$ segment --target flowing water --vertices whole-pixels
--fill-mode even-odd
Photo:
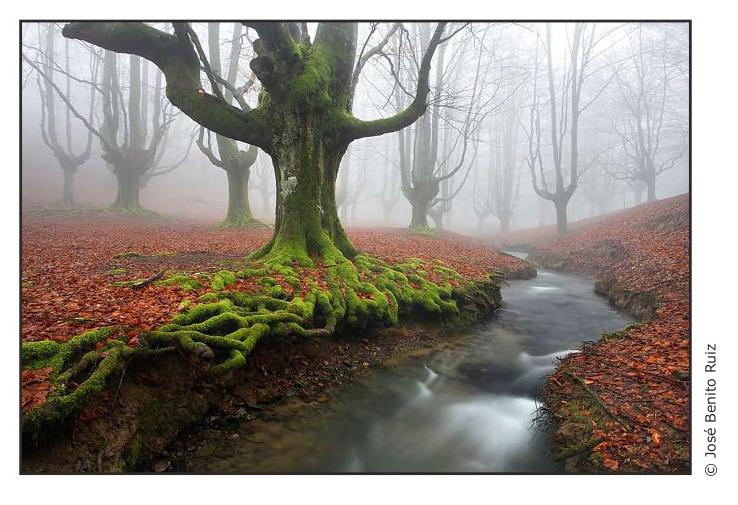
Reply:
[[[354,383],[334,388],[330,402],[306,405],[298,401],[274,407],[241,426],[238,439],[210,442],[188,458],[185,470],[203,472],[555,472],[563,470],[551,459],[549,438],[532,424],[545,375],[554,369],[556,359],[576,350],[582,341],[597,339],[601,332],[619,330],[634,321],[616,310],[605,299],[595,294],[591,278],[539,269],[537,279],[513,281],[503,289],[504,304],[492,322],[443,348],[402,364],[371,369]]]

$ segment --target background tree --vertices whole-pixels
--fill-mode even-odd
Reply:
[[[383,153],[377,152],[383,161],[383,176],[380,190],[378,192],[378,196],[382,210],[382,219],[384,223],[391,223],[393,212],[400,199],[401,194],[398,165],[391,160],[391,151],[394,147],[391,137],[387,137],[384,144],[385,148]]]
[[[169,112],[169,104],[161,99],[161,88],[157,85],[154,90],[153,111],[149,119],[147,93],[142,91],[149,85],[142,85],[141,58],[136,55],[129,56],[129,67],[128,84],[129,90],[127,104],[124,98],[119,74],[117,53],[107,50],[104,57],[102,89],[103,103],[103,121],[99,136],[103,151],[103,157],[109,164],[117,180],[117,197],[111,208],[124,213],[145,213],[140,204],[139,196],[142,180],[146,175],[157,167],[157,161],[161,159],[157,155],[168,130],[175,118],[175,114]],[[157,83],[162,82],[157,75]]]
[[[57,130],[55,93],[53,85],[56,65],[55,44],[55,27],[53,23],[49,23],[46,29],[45,42],[43,51],[39,51],[39,63],[44,70],[46,78],[42,79],[41,74],[37,73],[37,81],[41,102],[41,117],[40,126],[42,139],[45,145],[49,147],[57,160],[63,172],[63,190],[62,203],[69,205],[74,204],[74,179],[77,169],[90,158],[92,143],[92,132],[88,130],[87,138],[84,150],[75,155],[73,143],[73,132],[70,109],[65,107],[64,132],[66,141],[63,145],[59,140]],[[71,84],[69,40],[65,40],[64,49],[64,68],[66,96],[71,96]],[[90,50],[89,59],[91,82],[96,81],[99,56]],[[95,107],[95,86],[90,86],[89,110],[87,116],[88,121],[92,124]],[[38,27],[39,43],[42,39],[41,30],[41,23]]]
[[[256,159],[255,166],[255,171],[257,178],[256,188],[261,198],[262,212],[264,216],[271,216],[274,212],[274,207],[272,203],[272,197],[275,193],[275,188],[273,170],[268,160],[263,156]]]
[[[226,227],[252,226],[261,224],[253,216],[251,211],[248,190],[250,171],[258,156],[258,148],[253,144],[245,151],[239,149],[236,141],[218,134],[215,134],[218,154],[216,155],[212,148],[210,130],[207,134],[207,146],[203,140],[205,128],[201,128],[197,144],[200,149],[216,167],[222,168],[227,173],[228,189],[228,207],[226,218],[219,226]],[[248,82],[238,89],[235,88],[242,43],[242,25],[238,23],[234,24],[227,73],[225,79],[229,87],[223,91],[223,86],[217,82],[223,81],[221,66],[220,47],[220,23],[209,22],[208,27],[208,42],[210,67],[216,79],[216,85],[229,105],[233,103],[235,90],[242,97],[254,82]],[[246,110],[250,108],[245,99],[240,98],[239,102]]]
[[[504,233],[510,232],[510,224],[514,210],[518,200],[520,187],[520,173],[518,169],[517,145],[518,117],[517,104],[512,96],[500,114],[493,117],[489,124],[488,134],[489,138],[488,144],[489,148],[487,172],[484,177],[475,174],[475,178],[473,198],[473,208],[479,220],[479,227],[481,231],[485,219],[490,216],[495,216],[500,224],[499,232]]]
[[[533,87],[528,126],[526,132],[529,140],[527,161],[530,171],[534,190],[537,195],[553,203],[556,211],[558,235],[566,233],[568,224],[567,209],[570,200],[577,188],[580,174],[579,161],[579,126],[581,114],[604,92],[612,77],[618,72],[612,72],[611,76],[587,102],[582,103],[582,92],[585,82],[596,70],[590,68],[593,61],[600,53],[596,53],[594,48],[614,30],[597,35],[595,25],[577,22],[573,27],[573,33],[570,40],[567,33],[567,46],[561,72],[557,72],[553,56],[553,45],[551,24],[546,22],[546,37],[543,43],[546,59],[546,66],[551,146],[551,160],[553,167],[553,181],[549,184],[541,147],[541,103],[538,93],[539,58],[538,53],[540,37],[537,37],[534,65]],[[564,149],[563,143],[568,134],[570,143],[568,152],[569,158],[568,175],[563,165]],[[560,85],[556,85],[556,79],[560,79]]]
[[[433,102],[431,109],[419,119],[414,128],[398,131],[398,143],[402,193],[411,205],[412,212],[409,230],[422,232],[429,229],[427,218],[432,206],[437,205],[437,216],[448,210],[441,202],[447,202],[457,193],[461,185],[454,191],[450,191],[450,183],[445,185],[446,193],[438,197],[444,181],[450,179],[465,167],[469,170],[472,165],[467,158],[470,145],[476,151],[476,144],[472,139],[484,115],[484,107],[481,101],[487,73],[482,71],[483,52],[481,43],[476,54],[474,79],[468,99],[460,118],[454,118],[459,123],[453,126],[456,134],[453,142],[445,135],[445,150],[439,153],[439,138],[443,93],[453,95],[450,82],[443,80],[446,74],[445,61],[445,46],[440,49],[435,72]],[[401,83],[403,67],[398,50],[397,62],[398,72],[398,86],[394,89],[396,110],[402,110],[405,106],[406,89]],[[418,31],[421,47],[430,35],[428,27],[421,23]],[[460,58],[455,57],[453,67],[459,66]],[[449,112],[447,122],[451,122],[453,115]],[[456,76],[456,72],[452,69],[449,74]]]
[[[635,188],[645,185],[648,203],[656,200],[656,180],[659,175],[673,167],[675,162],[684,155],[687,148],[686,140],[688,127],[683,110],[678,110],[679,102],[688,103],[686,89],[679,86],[685,73],[685,52],[672,46],[669,23],[647,25],[639,23],[629,39],[627,61],[620,69],[615,80],[617,89],[613,94],[614,104],[619,113],[613,119],[613,128],[620,140],[620,148],[625,156],[612,158],[615,169],[610,174],[619,179],[642,183]]]
[[[127,214],[150,214],[139,206],[139,190],[147,181],[143,178],[166,173],[170,167],[162,167],[158,164],[161,159],[160,145],[176,115],[168,112],[169,105],[161,96],[161,86],[156,87],[153,99],[154,105],[149,126],[148,82],[142,81],[141,60],[138,56],[130,55],[128,71],[128,104],[125,100],[120,80],[117,56],[113,51],[104,51],[102,84],[87,81],[102,98],[102,123],[99,130],[74,107],[70,97],[59,88],[45,71],[24,54],[23,58],[54,90],[74,116],[94,135],[100,140],[103,158],[117,179],[117,196],[110,209]],[[182,160],[174,164],[175,168],[183,162],[189,152],[188,147]],[[144,75],[148,81],[148,74],[144,64]],[[151,136],[149,140],[149,127],[151,127]],[[157,76],[157,84],[162,81]]]

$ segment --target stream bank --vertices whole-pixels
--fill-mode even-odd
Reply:
[[[644,322],[603,336],[562,361],[548,380],[544,394],[548,411],[555,427],[558,450],[566,457],[569,471],[592,473],[608,472],[633,473],[689,473],[691,465],[690,434],[690,216],[689,193],[611,214],[582,224],[564,237],[541,237],[531,242],[532,260],[540,265],[594,275],[596,290],[609,298],[612,303],[631,313]],[[531,236],[536,233],[519,232]]]
[[[331,385],[322,397],[306,401],[295,397],[271,404],[264,409],[244,409],[242,418],[234,419],[227,428],[207,427],[192,432],[169,448],[170,457],[159,465],[174,471],[205,473],[444,472],[494,472],[557,473],[566,470],[547,434],[538,430],[535,422],[544,376],[552,372],[559,358],[577,350],[582,341],[598,337],[601,332],[619,330],[633,321],[593,292],[592,278],[540,269],[537,279],[512,281],[503,291],[504,300],[493,321],[449,338],[428,340],[426,347],[401,350],[362,371],[349,383]]]
[[[188,429],[210,429],[227,430],[235,421],[284,402],[321,403],[328,401],[327,391],[331,385],[341,385],[392,355],[422,353],[491,316],[501,303],[499,286],[489,284],[484,293],[468,294],[458,300],[460,315],[444,320],[412,314],[403,319],[400,326],[374,329],[362,335],[346,334],[328,336],[267,338],[251,353],[246,367],[216,382],[206,372],[197,358],[180,355],[163,355],[145,363],[132,363],[118,376],[111,378],[102,394],[90,401],[80,413],[53,430],[23,437],[22,471],[30,473],[45,472],[55,473],[153,471],[171,470],[169,445]]]

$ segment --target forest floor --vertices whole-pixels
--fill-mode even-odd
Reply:
[[[609,336],[564,359],[547,383],[547,405],[558,427],[556,435],[571,468],[581,471],[680,472],[689,470],[689,198],[683,195],[599,218],[575,222],[566,238],[557,239],[554,226],[493,237],[498,248],[525,245],[533,250],[532,259],[544,266],[595,275],[597,289],[621,307],[650,320]],[[185,300],[195,301],[207,288],[152,284],[134,291],[126,283],[147,278],[159,272],[195,274],[237,269],[246,255],[270,239],[271,229],[219,229],[189,222],[114,217],[101,210],[76,211],[24,211],[22,218],[22,341],[49,340],[63,342],[90,329],[112,325],[149,329],[170,322]],[[228,400],[216,408],[227,413],[209,417],[211,424],[220,425],[239,411],[294,396],[308,402],[327,402],[331,385],[338,384],[396,352],[419,352],[432,348],[448,335],[415,321],[400,326],[361,336],[275,339],[262,342],[249,358],[245,381],[236,386]],[[394,264],[414,257],[429,261],[438,259],[467,278],[482,278],[492,270],[505,271],[509,279],[534,275],[529,264],[499,252],[483,242],[447,232],[437,237],[410,235],[400,228],[364,228],[347,230],[356,248]],[[43,402],[51,387],[43,372],[25,371],[22,378],[22,407],[24,412]],[[93,423],[116,404],[115,395],[108,391],[81,413],[81,422]],[[106,471],[104,466],[78,468],[61,447],[56,471]],[[196,377],[184,374],[181,383],[162,393],[163,397],[187,389]],[[238,279],[232,288],[247,292],[261,289],[251,281]],[[27,469],[49,471],[49,459],[29,460]],[[324,268],[319,263],[310,273],[320,285],[324,280]],[[121,411],[127,393],[125,384],[117,401]],[[197,391],[207,397],[211,410],[217,402],[207,391]],[[286,292],[292,288],[277,276]]]
[[[194,300],[208,290],[204,287],[187,290],[176,284],[168,286],[152,284],[138,290],[116,284],[145,279],[159,272],[209,273],[243,264],[244,257],[267,242],[273,232],[269,228],[221,229],[171,220],[154,221],[144,218],[119,218],[94,209],[81,212],[67,211],[43,211],[23,214],[22,223],[22,341],[49,340],[63,342],[88,329],[117,324],[147,329],[169,322],[183,300]],[[530,267],[519,259],[498,252],[482,242],[449,232],[433,237],[407,234],[404,229],[390,228],[348,229],[349,237],[359,251],[366,252],[391,264],[397,264],[413,257],[429,261],[440,259],[468,279],[481,279],[491,271],[501,270],[510,278],[531,273]],[[252,291],[249,280],[238,279],[232,289]],[[323,272],[319,264],[312,273],[319,279]],[[434,273],[430,270],[429,277],[432,281]]]
[[[164,271],[166,278],[175,273],[197,274],[242,268],[245,256],[266,242],[272,234],[269,228],[225,229],[166,219],[122,218],[97,210],[74,211],[26,211],[22,217],[22,341],[54,340],[62,343],[90,329],[116,325],[147,330],[169,323],[181,309],[183,300],[194,301],[209,289],[204,286],[161,285],[153,283],[135,291],[127,284]],[[325,337],[265,339],[250,355],[240,383],[230,385],[228,395],[213,395],[211,389],[184,383],[200,381],[196,372],[183,371],[181,383],[159,390],[160,396],[174,402],[178,391],[193,390],[220,414],[209,418],[217,425],[244,409],[294,397],[310,402],[327,401],[331,387],[398,352],[423,352],[449,336],[445,328],[438,329],[418,321],[404,321],[400,326],[360,335]],[[448,232],[435,237],[409,235],[402,229],[384,228],[348,229],[349,236],[357,248],[394,265],[415,257],[429,261],[443,259],[443,264],[469,279],[482,279],[492,271],[503,271],[508,278],[535,276],[535,271],[528,263],[497,251],[482,242]],[[87,436],[90,447],[79,450],[94,450],[95,440],[111,429],[108,419],[117,401],[119,415],[124,416],[127,399],[138,393],[129,384],[138,378],[151,383],[164,378],[158,370],[130,370],[118,396],[114,385],[84,409],[75,422],[98,423]],[[113,448],[110,461],[91,466],[78,460],[98,460],[97,453],[87,458],[77,458],[68,446],[60,445],[51,456],[24,454],[24,467],[30,471],[120,471],[121,467]],[[25,370],[22,375],[22,409],[25,413],[44,402],[53,387],[46,371]],[[252,280],[239,279],[227,288],[251,293],[263,289]],[[319,263],[309,272],[319,285],[325,283],[325,267]],[[294,289],[279,275],[274,276],[286,291]],[[157,450],[163,450],[171,434],[162,437]],[[86,442],[74,427],[77,447]],[[428,278],[433,281],[436,273],[428,267]],[[115,449],[118,440],[105,441]]]
[[[689,195],[685,194],[618,212],[599,219],[576,223],[565,237],[558,239],[554,227],[519,231],[493,238],[498,246],[524,245],[532,250],[530,260],[543,266],[595,275],[597,291],[608,296],[615,304],[646,320],[621,332],[603,335],[601,340],[585,345],[581,352],[567,356],[548,380],[545,393],[548,408],[558,427],[556,435],[570,466],[587,472],[603,468],[624,472],[689,472],[690,455],[690,220]]]

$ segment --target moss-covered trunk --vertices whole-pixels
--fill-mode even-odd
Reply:
[[[311,263],[311,256],[329,262],[341,261],[342,257],[352,258],[356,253],[339,220],[336,202],[336,182],[340,161],[347,148],[347,144],[337,144],[327,132],[327,117],[319,114],[304,116],[297,114],[283,114],[282,119],[284,126],[271,155],[277,186],[274,234],[270,242],[254,255],[279,263],[288,263],[296,260],[302,263]]]

